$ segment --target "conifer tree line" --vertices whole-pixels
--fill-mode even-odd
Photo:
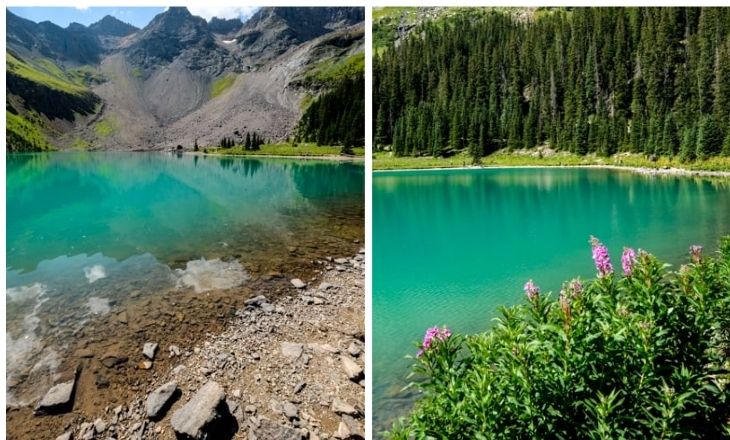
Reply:
[[[243,143],[244,150],[259,150],[261,145],[266,143],[265,139],[256,132],[246,132]],[[219,144],[221,148],[231,148],[235,146],[235,142],[233,138],[227,137],[223,137]],[[197,139],[194,147],[197,148]]]
[[[679,156],[684,160],[702,159],[719,154],[730,155],[730,8],[585,8],[540,10],[526,22],[494,9],[478,17],[463,14],[423,24],[399,43],[375,57],[373,67],[373,132],[375,148],[390,146],[396,155],[445,155],[465,148],[475,160],[502,148],[531,148],[542,144],[580,154],[594,153],[608,155],[625,151],[655,155]]]
[[[341,145],[346,148],[360,146],[364,146],[365,122],[364,116],[365,100],[364,74],[360,74],[353,77],[345,78],[336,85],[333,89],[322,94],[309,106],[300,120],[297,132],[297,138],[306,142],[315,142],[319,145]]]

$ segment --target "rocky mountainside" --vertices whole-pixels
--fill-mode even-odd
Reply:
[[[139,30],[138,28],[130,24],[123,22],[112,16],[108,15],[99,21],[90,25],[88,29],[98,35],[119,37],[123,37],[131,34]]]
[[[194,70],[204,70],[214,75],[219,74],[225,68],[236,69],[235,59],[229,51],[217,45],[214,37],[206,22],[203,18],[194,16],[184,7],[171,7],[165,12],[156,16],[146,27],[132,37],[123,50],[127,59],[136,66],[146,69],[156,69],[179,59],[188,67]]]
[[[364,20],[364,9],[355,7],[343,8],[328,7],[324,8],[295,8],[273,7],[261,9],[247,21],[236,38],[243,54],[255,58],[267,54],[272,57],[280,54],[292,46],[312,39],[333,31],[346,28]]]
[[[218,34],[224,35],[228,35],[237,32],[242,28],[243,24],[240,19],[221,19],[214,16],[208,23],[208,27],[211,32]]]
[[[7,48],[22,53],[36,53],[59,62],[69,62],[81,64],[98,63],[102,49],[98,39],[94,32],[88,28],[77,23],[72,23],[66,29],[47,21],[36,24],[7,11],[6,28]]]
[[[34,23],[7,12],[8,79],[7,111],[22,119],[13,142],[23,135],[21,128],[31,124],[44,136],[51,148],[140,149],[191,148],[196,141],[201,145],[217,145],[221,137],[242,137],[245,132],[255,130],[267,139],[282,139],[292,134],[302,112],[301,102],[322,92],[301,79],[326,65],[338,66],[353,55],[362,53],[364,40],[364,8],[261,8],[248,21],[214,19],[209,22],[193,15],[185,7],[170,7],[141,30],[109,16],[87,27],[76,23],[64,29],[49,22]],[[57,101],[60,93],[66,100],[84,96],[84,112],[71,112],[62,118],[37,103]],[[32,143],[15,147],[8,142],[9,150],[27,149]]]

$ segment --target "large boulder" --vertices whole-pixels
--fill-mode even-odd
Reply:
[[[76,377],[74,376],[71,380],[57,384],[50,388],[35,408],[35,414],[56,414],[71,411],[73,404],[73,400],[75,388]]]
[[[226,396],[222,386],[211,380],[200,388],[184,406],[173,413],[171,420],[172,427],[179,439],[211,440],[229,438],[237,429],[237,424],[235,419],[230,413],[225,400]]]

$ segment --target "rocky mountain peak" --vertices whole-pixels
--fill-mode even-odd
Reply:
[[[49,21],[44,21],[37,24],[29,20],[24,19],[6,10],[6,40],[7,48],[18,54],[27,54],[40,55],[61,62],[68,62],[82,64],[97,63],[102,50],[96,37],[83,25],[76,23],[70,24],[67,28],[63,28]]]
[[[237,40],[243,54],[247,56],[268,58],[276,56],[293,46],[336,30],[351,26],[364,20],[364,9],[357,7],[310,7],[304,8],[282,7],[265,7],[260,9],[245,23],[237,36]]]
[[[118,37],[123,37],[131,34],[139,30],[138,28],[130,24],[124,22],[110,15],[107,15],[97,22],[90,25],[88,28],[98,35],[104,35]]]
[[[243,24],[239,18],[231,19],[222,19],[217,17],[213,17],[208,23],[208,27],[210,31],[219,34],[225,35],[233,33],[239,31],[243,25]]]
[[[213,34],[208,27],[208,23],[203,18],[192,15],[186,7],[175,7],[157,15],[145,28],[133,35],[130,43],[125,50],[126,57],[133,64],[149,71],[177,60],[191,70],[197,71],[202,70],[212,76],[216,76],[225,71],[241,71],[241,62],[227,50],[217,45]]]
[[[171,62],[184,52],[199,52],[203,50],[216,51],[215,40],[204,19],[193,15],[184,7],[171,7],[163,13],[159,14],[144,28],[135,35],[133,41],[126,50],[128,58],[135,64],[146,67],[150,67]]]

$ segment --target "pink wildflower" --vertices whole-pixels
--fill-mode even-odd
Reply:
[[[433,341],[436,340],[443,341],[449,338],[452,334],[450,330],[445,325],[442,329],[437,326],[427,329],[423,339],[422,348],[417,354],[418,358],[423,355],[424,351],[430,349]]]
[[[524,291],[530,301],[533,301],[539,297],[540,289],[537,285],[535,285],[531,279],[529,281],[525,283],[524,287]]]
[[[636,253],[634,249],[630,248],[624,248],[621,260],[624,275],[628,277],[632,275],[634,265],[637,259]]]
[[[595,237],[591,237],[592,255],[599,277],[604,277],[613,274],[613,267],[606,247]]]

